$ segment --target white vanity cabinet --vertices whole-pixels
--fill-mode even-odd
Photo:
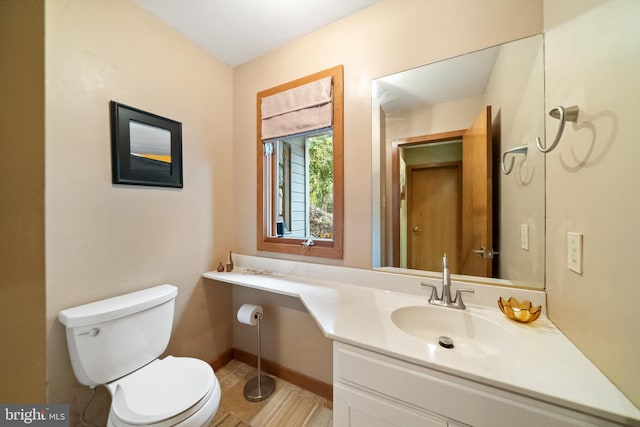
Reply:
[[[513,393],[396,359],[357,347],[334,341],[334,427],[381,427],[385,426],[418,427],[445,426],[455,427],[468,425],[493,427],[518,425],[522,427],[583,426],[608,426],[619,425],[603,419],[518,394]]]

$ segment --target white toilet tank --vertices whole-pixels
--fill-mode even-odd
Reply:
[[[106,299],[64,310],[59,313],[59,321],[66,326],[67,343],[74,373],[79,382],[90,387],[105,384],[130,373],[159,357],[167,347],[171,333],[177,287],[167,284]]]

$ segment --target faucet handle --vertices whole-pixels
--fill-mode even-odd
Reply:
[[[422,282],[421,281],[421,286],[431,288],[431,293],[428,300],[430,304],[432,301],[436,301],[440,299],[439,298],[437,292],[437,288],[435,285]]]
[[[462,292],[475,293],[474,289],[458,289],[456,292],[454,301],[455,305],[462,309],[466,308],[462,300],[461,294]]]

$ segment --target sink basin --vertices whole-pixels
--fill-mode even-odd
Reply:
[[[517,343],[517,336],[506,330],[499,324],[473,314],[466,310],[460,310],[429,306],[410,306],[397,309],[391,313],[391,319],[395,326],[412,336],[439,347],[446,351],[456,351],[478,356],[502,354],[505,348],[513,348]],[[453,348],[447,348],[450,346],[447,339],[444,344],[439,344],[443,336],[449,338],[453,344]]]

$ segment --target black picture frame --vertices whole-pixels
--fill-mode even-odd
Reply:
[[[119,184],[183,188],[182,153],[182,123],[110,100],[111,141],[112,155],[112,184]]]

